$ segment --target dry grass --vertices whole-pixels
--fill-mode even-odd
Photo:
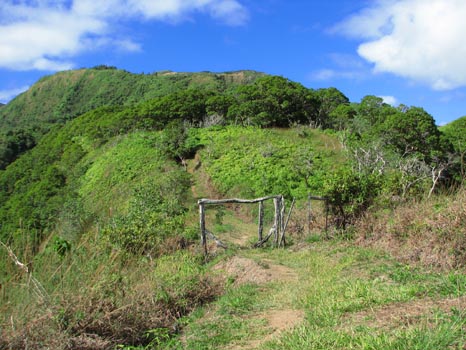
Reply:
[[[442,196],[419,202],[411,202],[405,203],[390,211],[370,213],[358,222],[356,226],[357,240],[359,244],[383,249],[403,261],[409,263],[418,263],[433,268],[445,270],[466,268],[466,189],[462,188],[456,195]]]
[[[424,319],[434,318],[434,314],[439,311],[450,313],[455,309],[460,310],[465,310],[466,304],[466,296],[454,298],[438,299],[427,298],[414,300],[409,302],[403,302],[393,303],[370,309],[359,312],[347,314],[343,320],[342,327],[353,328],[360,326],[369,326],[380,329],[390,329],[398,327],[407,326],[421,322]]]
[[[25,278],[5,286],[9,290],[3,298],[2,315],[0,326],[0,349],[97,349],[113,349],[119,344],[131,346],[144,346],[157,341],[147,332],[156,329],[161,329],[164,335],[170,336],[178,331],[178,320],[198,306],[211,301],[222,291],[222,287],[207,276],[198,262],[203,259],[185,250],[180,250],[157,260],[125,256],[114,252],[108,255],[103,251],[94,252],[99,249],[87,242],[85,259],[90,266],[85,266],[82,261],[70,259],[63,269],[64,273],[61,279],[51,278],[54,282],[49,281],[44,285],[49,291],[50,301],[48,305],[41,304],[29,291]],[[37,277],[44,282],[57,267],[51,259],[47,264],[50,269]],[[21,293],[22,297],[14,296]],[[14,302],[19,298],[20,302]]]

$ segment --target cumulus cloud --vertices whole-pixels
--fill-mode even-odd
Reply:
[[[243,25],[248,19],[248,10],[236,0],[70,0],[28,0],[24,1],[4,0],[0,3],[0,67],[17,70],[59,70],[68,69],[73,66],[72,57],[91,48],[102,46],[102,43],[123,50],[133,52],[142,50],[141,45],[128,38],[120,38],[113,28],[116,20],[161,20],[180,21],[195,13],[204,13],[227,25]]]
[[[383,102],[388,104],[392,106],[395,106],[399,104],[397,100],[394,96],[388,96],[380,95],[382,96],[377,96],[383,99]]]
[[[417,82],[426,83],[436,90],[448,90],[466,85],[466,66],[463,61],[466,56],[466,47],[463,42],[466,31],[466,2],[462,0],[379,0],[372,6],[364,9],[336,26],[336,30],[354,38],[363,39],[363,43],[358,46],[358,54],[366,60],[372,63],[376,72],[388,72]]]

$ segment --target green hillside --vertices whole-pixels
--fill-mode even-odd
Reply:
[[[105,106],[129,106],[186,89],[207,90],[222,92],[238,85],[251,83],[264,74],[252,71],[242,71],[226,73],[178,73],[167,71],[148,74],[136,74],[106,66],[101,66],[91,69],[84,69],[62,72],[42,78],[27,91],[17,97],[0,110],[0,170],[12,161],[20,154],[34,146],[38,140],[55,125],[62,125],[80,115],[97,108]]]
[[[106,66],[92,69],[64,72],[46,77],[0,110],[0,122],[5,130],[0,181],[0,349],[254,349],[445,349],[461,349],[466,342],[465,311],[466,223],[464,177],[464,118],[439,129],[431,116],[419,107],[394,108],[372,95],[355,104],[335,88],[312,90],[285,78],[246,71],[227,73],[182,73],[164,72],[136,75]],[[224,249],[209,240],[207,257],[200,246],[198,198],[253,198],[283,194],[287,212],[294,203],[287,229],[286,247],[277,249],[271,241],[256,250],[258,206],[231,204],[207,208],[207,228],[229,248]],[[265,229],[273,226],[273,204],[265,203]],[[308,202],[309,195],[328,198],[326,202]],[[400,320],[388,319],[390,312]]]

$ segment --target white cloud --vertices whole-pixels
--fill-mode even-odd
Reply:
[[[358,48],[359,55],[368,61],[374,64],[375,72],[388,72],[417,82],[426,83],[436,90],[447,90],[466,85],[466,66],[463,61],[466,56],[466,45],[464,45],[464,35],[466,31],[466,0],[378,0],[373,6],[365,9],[338,25],[335,29],[347,35],[365,40]]]
[[[141,45],[127,37],[121,38],[113,28],[117,20],[132,20],[136,19],[180,21],[190,17],[189,15],[197,12],[206,14],[228,25],[243,25],[248,19],[247,9],[236,0],[74,0],[28,0],[24,1],[4,0],[0,3],[0,67],[17,70],[59,70],[68,69],[73,66],[72,57],[87,50],[105,45],[132,52],[142,51]]]
[[[392,106],[397,106],[399,104],[397,100],[394,96],[386,96],[380,95],[382,96],[377,96],[383,99],[383,102],[388,104]]]
[[[335,52],[328,55],[328,60],[334,68],[330,69],[323,69],[315,71],[310,75],[311,80],[324,81],[339,79],[362,80],[367,77],[364,61],[357,56],[343,53],[339,53]]]
[[[322,81],[328,81],[338,79],[361,80],[365,78],[365,74],[361,71],[357,70],[344,70],[326,69],[322,69],[313,72],[310,76],[311,80]]]
[[[2,103],[6,103],[19,94],[29,89],[29,86],[24,86],[22,87],[9,90],[0,90],[0,102]]]
[[[211,15],[219,20],[223,21],[228,24],[233,26],[240,25],[244,24],[248,19],[249,15],[246,9],[236,1],[232,0],[226,0],[222,1],[214,1],[209,7],[209,11]]]

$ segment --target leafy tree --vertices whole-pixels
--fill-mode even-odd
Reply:
[[[263,126],[261,127],[285,127],[295,123],[306,123],[308,119],[306,111],[307,97],[307,89],[300,84],[292,82],[287,79],[276,76],[267,76],[257,80],[253,85],[242,86],[238,87],[234,93],[235,102],[228,110],[228,120],[236,124]]]
[[[401,155],[418,155],[424,161],[429,164],[432,162],[437,161],[445,155],[444,147],[448,146],[442,144],[441,135],[432,116],[419,107],[412,107],[403,112],[398,112],[390,115],[382,126],[382,133],[386,143],[392,147]]]
[[[194,157],[195,153],[199,147],[199,139],[190,130],[185,123],[177,119],[176,121],[170,122],[162,132],[160,138],[160,148],[170,157],[184,165],[186,169],[186,159]]]
[[[216,122],[211,122],[208,126],[215,124],[221,124],[225,123],[229,108],[233,105],[235,101],[232,95],[226,94],[216,94],[206,99],[206,107],[207,117],[212,119],[213,121],[216,119],[213,117],[218,117]]]
[[[455,161],[452,167],[453,176],[457,177],[460,182],[466,177],[466,116],[465,116],[452,122],[441,128],[441,130],[447,142],[451,143],[454,151],[455,157]]]
[[[357,114],[360,119],[370,128],[381,124],[385,122],[386,118],[390,115],[396,112],[396,108],[393,107],[384,102],[382,98],[373,95],[369,95],[364,97],[359,104],[357,110]]]
[[[332,112],[340,105],[349,105],[349,99],[342,93],[337,89],[332,87],[330,88],[322,89],[318,89],[315,93],[319,102],[317,111],[317,115],[315,116],[315,120],[312,120],[313,126],[318,127],[328,128],[332,127],[331,116]]]
[[[329,113],[326,125],[330,128],[341,131],[350,128],[355,117],[357,112],[354,106],[350,104],[340,104],[334,109]]]
[[[214,93],[198,90],[189,89],[170,94],[166,96],[152,100],[139,106],[139,110],[141,115],[152,118],[160,129],[166,126],[170,121],[177,120],[181,120],[192,124],[193,125],[201,125],[207,114],[206,100]]]
[[[18,130],[13,130],[9,131],[4,135],[0,136],[0,170],[5,168],[5,167],[19,157],[24,152],[32,148],[36,145],[36,141],[31,131],[27,130],[20,129]]]

